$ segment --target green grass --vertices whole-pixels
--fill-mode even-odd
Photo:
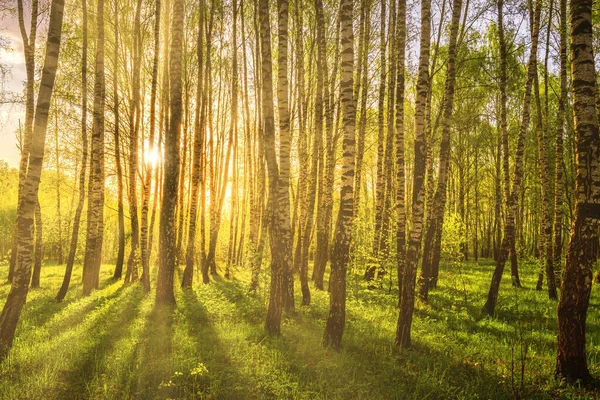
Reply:
[[[88,297],[81,297],[80,269],[76,267],[70,292],[61,304],[53,300],[62,279],[63,267],[44,266],[41,288],[30,292],[9,357],[0,366],[0,399],[222,398],[227,399],[265,398],[292,399],[450,399],[553,398],[597,398],[599,393],[554,381],[553,374],[556,346],[556,304],[548,300],[546,293],[534,291],[537,267],[523,263],[521,270],[524,289],[512,289],[508,276],[503,280],[495,318],[482,317],[481,311],[493,267],[489,262],[464,264],[461,271],[447,264],[441,272],[439,288],[431,292],[429,304],[416,302],[412,349],[399,351],[393,344],[397,314],[397,293],[380,290],[367,290],[349,278],[347,321],[342,351],[322,349],[321,340],[328,309],[328,293],[313,290],[313,304],[284,317],[281,338],[265,337],[263,326],[267,300],[264,287],[255,294],[247,294],[247,273],[238,270],[235,279],[229,281],[218,279],[209,285],[197,285],[193,291],[176,290],[177,307],[173,310],[154,307],[154,293],[145,296],[139,285],[127,286],[111,280],[111,266],[102,266],[101,288]],[[593,374],[600,376],[600,289],[594,286],[588,317],[588,358]],[[1,285],[0,300],[5,300],[9,285]],[[6,276],[6,265],[0,268],[0,276]]]

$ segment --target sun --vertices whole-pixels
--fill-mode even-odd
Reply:
[[[146,151],[144,155],[145,162],[153,168],[155,168],[160,161],[161,160],[161,156],[159,152],[156,148],[152,148],[152,149]]]

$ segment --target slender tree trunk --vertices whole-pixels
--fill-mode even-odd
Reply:
[[[474,186],[475,206],[475,218],[473,234],[473,247],[474,261],[477,263],[479,259],[479,221],[480,215],[479,192],[479,165],[480,161],[479,156],[479,143],[477,142],[478,138],[476,136],[476,141],[474,144],[474,158],[475,156],[474,165],[474,178],[475,182]]]
[[[252,224],[260,222],[256,217],[258,210],[256,206],[257,202],[255,198],[255,189],[254,185],[256,172],[256,168],[253,157],[255,147],[255,143],[253,135],[253,123],[250,112],[247,58],[246,36],[244,2],[240,2],[240,24],[242,43],[242,69],[243,87],[242,91],[244,122],[244,161],[245,165],[244,194],[242,217],[242,228],[240,236],[240,245],[238,248],[238,262],[242,263],[246,259],[250,261],[251,277],[251,286],[255,281],[254,267],[252,263],[253,256],[247,257],[245,254],[251,255],[255,250],[255,245],[257,241],[259,227]],[[244,238],[246,237],[244,233],[246,213],[249,221],[248,228],[247,243],[244,248]]]
[[[512,212],[509,208],[509,204],[511,196],[509,162],[509,144],[507,122],[507,62],[507,48],[504,35],[503,8],[504,0],[498,0],[498,30],[500,50],[500,75],[499,79],[500,97],[500,127],[502,134],[502,158],[504,186],[505,212],[505,224],[508,218],[508,215]],[[520,280],[518,276],[516,248],[514,239],[512,243],[508,242],[511,267],[512,286],[520,286]],[[497,264],[502,250],[502,243],[499,249],[499,254],[496,260]],[[516,216],[512,216],[513,224]],[[504,235],[507,234],[505,229]],[[512,230],[516,230],[513,226]],[[513,239],[515,235],[512,233]]]
[[[61,287],[55,299],[60,302],[65,298],[69,287],[77,248],[81,217],[85,201],[85,183],[88,153],[87,120],[87,51],[88,49],[87,0],[82,0],[82,36],[83,34],[82,49],[81,78],[81,94],[82,98],[81,117],[82,158],[81,168],[79,178],[79,194],[77,207],[75,213],[69,251],[67,258],[65,273]],[[116,14],[115,12],[115,21],[117,21]]]
[[[330,308],[323,339],[324,346],[336,349],[340,348],[346,317],[346,274],[351,240],[353,213],[353,208],[355,140],[355,123],[356,111],[353,96],[354,35],[352,26],[353,16],[353,0],[340,0],[341,48],[342,60],[340,76],[340,98],[343,108],[343,139],[342,146],[343,152],[341,174],[340,203],[335,229],[331,262],[330,291]]]
[[[310,172],[309,141],[310,143],[305,117],[308,111],[304,108],[306,99],[305,89],[304,48],[304,37],[302,33],[303,28],[301,11],[302,5],[301,1],[297,1],[295,9],[295,49],[296,53],[295,58],[296,93],[297,97],[296,108],[298,127],[298,180],[296,200],[296,205],[294,215],[294,223],[297,219],[297,229],[298,233],[293,256],[293,267],[295,271],[301,271],[302,260],[301,256],[304,239],[305,228],[304,230],[307,202],[308,181]],[[289,279],[286,283],[286,291],[291,287],[293,293],[293,279]],[[286,301],[289,300],[286,292]],[[302,279],[302,273],[300,272],[300,276]],[[293,232],[296,228],[294,225]]]
[[[26,301],[31,276],[33,249],[33,231],[34,217],[43,162],[45,142],[48,123],[48,117],[57,69],[61,38],[64,4],[63,0],[53,0],[50,9],[48,29],[48,37],[42,74],[35,112],[35,116],[31,138],[28,169],[23,185],[22,200],[19,204],[20,209],[17,213],[18,249],[17,263],[14,269],[14,275],[5,305],[0,316],[0,361],[5,359],[11,347],[21,311]]]
[[[312,148],[312,157],[311,168],[307,185],[306,202],[305,208],[306,214],[300,217],[304,220],[304,229],[301,233],[301,264],[300,277],[302,292],[302,306],[309,305],[311,300],[310,292],[308,282],[308,272],[309,250],[312,234],[314,215],[314,209],[316,200],[319,170],[319,162],[322,166],[322,156],[323,120],[323,98],[324,76],[324,58],[326,55],[326,47],[324,27],[323,5],[321,0],[316,0],[315,2],[317,41],[316,91],[315,96],[314,110],[315,126]]]
[[[263,142],[269,177],[269,190],[270,236],[271,258],[271,281],[266,323],[266,331],[272,335],[279,335],[284,296],[285,275],[291,261],[289,201],[285,204],[285,195],[283,191],[289,191],[289,179],[288,187],[284,188],[282,183],[284,179],[280,177],[280,166],[278,166],[275,151],[275,135],[271,47],[268,0],[259,0],[260,40],[262,72],[262,102],[264,131],[261,138]],[[283,8],[287,6],[285,2],[279,4],[280,15]],[[281,167],[281,174],[289,174],[289,163],[286,171]],[[289,147],[281,150],[283,155],[288,152]],[[290,145],[285,143],[282,147]],[[283,209],[287,204],[287,210]]]
[[[396,232],[396,260],[399,295],[399,305],[401,300],[403,285],[403,277],[406,253],[406,232],[405,179],[405,154],[404,131],[404,117],[405,67],[406,39],[406,0],[398,0],[398,22],[396,27],[397,31],[397,59],[398,63],[396,85],[396,122],[395,126],[396,146],[396,207],[397,211]]]
[[[253,70],[255,76],[254,89],[254,100],[255,104],[251,135],[249,138],[248,159],[250,160],[250,169],[248,177],[250,215],[249,216],[248,253],[247,259],[250,265],[251,275],[251,279],[249,287],[249,292],[255,291],[258,287],[260,270],[260,264],[257,263],[258,256],[257,252],[258,248],[259,233],[261,230],[262,197],[258,196],[262,169],[262,165],[257,156],[259,147],[262,143],[258,138],[262,119],[259,115],[262,108],[261,99],[260,54],[260,42],[258,22],[258,0],[253,0],[253,14],[252,25],[254,33],[254,52],[252,52]],[[249,118],[248,72],[246,51],[242,52],[244,69],[244,108]],[[244,18],[242,18],[242,37],[246,38],[245,29]],[[248,132],[250,132],[250,122],[248,128]]]
[[[572,0],[570,4],[571,38],[571,61],[573,104],[575,127],[576,153],[575,217],[571,230],[571,234],[561,286],[561,295],[558,307],[558,348],[555,375],[571,382],[579,380],[586,384],[592,379],[587,365],[585,329],[592,279],[592,269],[597,259],[600,218],[600,135],[598,112],[595,106],[595,93],[596,75],[594,63],[592,32],[592,0]]]
[[[231,148],[231,144],[228,144],[226,160],[222,164],[219,155],[219,117],[219,113],[217,113],[217,118],[216,127],[213,127],[212,107],[208,104],[208,124],[210,128],[210,137],[208,144],[210,155],[209,163],[210,181],[210,195],[211,200],[209,209],[210,219],[209,247],[206,259],[205,268],[208,268],[211,275],[217,275],[216,252],[217,241],[221,223],[221,213],[228,174],[229,163]],[[209,98],[212,98],[212,74],[208,73],[208,80],[207,87],[209,94]],[[210,47],[207,47],[208,64],[210,65]],[[224,165],[222,178],[220,181],[220,165]],[[211,17],[210,26],[213,25],[214,12],[211,10]],[[220,99],[222,89],[220,80],[218,95]],[[218,74],[221,75],[222,68],[220,65]],[[207,45],[210,45],[210,40],[207,40]],[[221,39],[223,34],[221,25]],[[210,66],[206,69],[210,70]]]
[[[184,16],[184,0],[173,0],[173,14],[171,30],[170,67],[170,111],[169,128],[165,134],[164,171],[162,194],[162,202],[160,216],[160,260],[157,281],[156,303],[160,305],[175,305],[174,288],[174,274],[177,261],[177,254],[175,228],[175,211],[177,206],[180,157],[179,150],[179,144],[181,131],[182,109],[182,47]]]
[[[368,84],[368,59],[371,23],[370,22],[370,11],[371,5],[369,0],[361,0],[361,9],[359,43],[357,57],[357,74],[354,92],[354,101],[356,105],[360,100],[360,114],[357,141],[357,146],[355,166],[355,181],[354,186],[356,189],[354,195],[353,214],[355,219],[358,217],[360,205],[360,189],[362,185],[362,173],[367,121],[367,106]]]
[[[131,247],[127,265],[126,282],[134,281],[138,281],[138,264],[141,258],[139,252],[139,230],[138,209],[137,186],[138,160],[138,144],[140,125],[141,120],[143,116],[142,108],[140,104],[140,74],[142,61],[141,36],[141,0],[137,0],[134,29],[135,34],[134,43],[133,86],[133,100],[131,105],[130,116],[129,159],[129,176],[128,197],[131,227]]]
[[[118,250],[117,257],[113,279],[117,280],[121,279],[123,270],[125,250],[125,227],[123,197],[123,176],[121,154],[120,125],[118,81],[119,36],[118,25],[118,7],[115,3],[115,23],[114,27],[115,43],[113,57],[113,72],[114,130],[115,161],[117,180],[117,203],[118,225]],[[90,183],[92,180],[92,172],[90,172]],[[91,197],[87,200],[91,202]],[[88,208],[88,216],[90,212]],[[89,195],[91,196],[91,190]]]
[[[102,253],[103,237],[104,180],[105,176],[104,167],[104,117],[105,95],[104,48],[104,0],[98,0],[96,13],[97,23],[97,31],[95,63],[95,76],[93,122],[90,181],[89,187],[88,222],[86,241],[86,248],[83,269],[83,294],[88,295],[98,286],[99,274]]]
[[[204,173],[204,167],[201,162],[205,137],[204,114],[204,99],[203,53],[204,0],[199,3],[199,30],[197,42],[198,72],[198,77],[196,101],[195,133],[194,140],[192,162],[192,180],[191,193],[190,214],[188,234],[188,241],[186,255],[186,266],[183,277],[182,284],[183,289],[192,287],[193,279],[193,273],[195,253],[196,231],[198,216],[198,197],[200,186],[200,181]]]
[[[248,248],[248,256],[251,272],[251,281],[249,287],[250,293],[258,288],[260,269],[262,261],[262,247],[259,241],[265,236],[260,233],[265,230],[265,226],[260,224],[266,220],[263,215],[262,198],[259,188],[263,185],[264,167],[260,150],[262,141],[257,139],[261,126],[262,119],[259,114],[262,108],[260,90],[260,44],[258,21],[258,9],[257,0],[254,0],[253,24],[255,40],[254,72],[256,77],[254,85],[255,103],[254,111],[255,115],[252,134],[250,138],[250,123],[247,124],[247,133],[249,140],[248,157],[251,168],[248,175],[249,201],[250,214],[249,223]],[[244,108],[249,120],[248,72],[246,50],[243,54],[244,78]],[[242,37],[246,39],[244,17],[241,21]]]
[[[310,305],[311,298],[308,283],[308,253],[312,235],[315,205],[317,194],[317,188],[319,171],[320,149],[322,148],[323,134],[323,61],[320,54],[325,53],[325,49],[317,49],[317,65],[316,72],[317,76],[315,100],[315,123],[315,127],[312,144],[312,156],[306,191],[306,195],[304,207],[304,214],[300,216],[302,223],[301,239],[300,268],[300,282],[302,290],[302,306]],[[320,29],[317,21],[317,46],[325,46],[325,40],[318,35],[325,35]],[[316,6],[316,13],[321,12],[318,6]],[[322,18],[322,16],[317,16],[317,18]]]
[[[378,104],[378,128],[377,151],[376,181],[375,204],[375,218],[373,248],[373,256],[378,257],[380,248],[382,233],[383,215],[385,196],[384,160],[385,142],[385,99],[386,77],[386,30],[385,26],[386,16],[386,0],[382,0],[380,6],[381,6],[380,27],[380,74]],[[371,277],[375,274],[370,273]]]
[[[41,210],[39,202],[39,199],[38,199],[34,217],[35,223],[35,238],[34,261],[34,265],[32,277],[31,282],[31,288],[40,288],[40,280],[43,257],[43,249],[42,242],[43,238],[42,233],[43,232]]]
[[[230,246],[230,253],[232,245],[231,240],[236,237],[233,229],[234,219],[236,218],[237,196],[237,152],[238,130],[238,86],[239,88],[238,75],[237,44],[237,7],[236,0],[233,0],[233,28],[232,32],[233,38],[232,71],[231,86],[231,110],[230,131],[229,140],[233,153],[233,181],[232,185],[231,212]],[[225,276],[228,280],[231,276],[229,268],[230,260],[228,260]],[[223,185],[226,186],[227,175],[225,176]],[[229,164],[229,160],[225,161]]]
[[[550,35],[550,31],[553,9],[553,2],[550,3],[549,20],[546,38],[546,45],[544,78],[545,92],[545,124],[542,112],[542,108],[539,85],[539,80],[537,72],[534,80],[537,118],[537,146],[539,174],[541,191],[541,202],[540,247],[541,251],[540,258],[542,282],[538,282],[537,289],[541,291],[543,279],[543,271],[546,271],[549,299],[557,300],[557,293],[553,270],[552,237],[552,213],[551,213],[553,194],[550,187],[550,172],[546,142],[549,138],[548,85],[548,62]]]
[[[409,233],[407,254],[404,268],[403,283],[400,306],[400,310],[395,341],[396,345],[406,347],[411,346],[411,329],[414,307],[414,297],[417,266],[421,244],[424,208],[424,184],[427,147],[425,133],[425,111],[430,82],[429,75],[429,64],[431,21],[431,0],[423,0],[421,4],[421,38],[417,85],[417,93],[415,111],[415,131],[412,204],[412,226]]]
[[[541,9],[541,1],[536,1],[532,19],[533,23],[532,28],[532,40],[525,84],[522,113],[522,118],[518,138],[515,162],[515,168],[512,189],[510,195],[507,199],[507,206],[503,240],[501,249],[493,275],[486,303],[483,308],[483,311],[490,315],[493,315],[497,301],[498,293],[503,272],[506,261],[509,254],[514,247],[515,239],[515,219],[517,212],[523,174],[523,165],[524,143],[529,124],[530,114],[531,92],[537,70],[537,51],[539,32],[539,28]],[[514,276],[514,271],[511,271],[514,285],[519,276]],[[507,161],[507,153],[504,156],[505,169],[508,168]],[[507,146],[504,147],[505,153],[507,152]],[[501,61],[502,65],[506,66],[506,63]],[[502,9],[500,1],[499,11]],[[511,258],[515,252],[512,251]],[[505,184],[508,184],[505,177]],[[501,65],[501,70],[504,69]]]
[[[201,223],[200,228],[200,248],[201,268],[203,283],[207,285],[210,281],[209,268],[209,258],[206,252],[206,192],[207,168],[202,172],[201,185],[201,196],[200,200],[201,208],[200,219]],[[201,126],[209,126],[211,122],[210,111],[210,106],[207,99],[212,98],[212,92],[211,88],[212,82],[211,77],[212,73],[211,54],[212,29],[213,23],[213,16],[211,12],[211,15],[206,34],[206,62],[205,73],[206,77],[204,98],[203,103],[203,112],[206,114],[201,114]],[[203,150],[201,154],[201,163],[206,163],[208,159],[208,151],[206,145],[210,142],[205,137],[205,142],[202,146]]]
[[[437,188],[432,203],[432,207],[430,211],[433,215],[426,231],[423,253],[428,254],[433,253],[432,257],[424,256],[419,285],[419,295],[421,299],[427,300],[429,291],[432,287],[433,270],[437,268],[434,262],[439,263],[439,256],[435,257],[436,252],[441,254],[441,247],[436,246],[437,231],[442,230],[445,210],[450,158],[450,135],[455,87],[457,42],[462,5],[462,0],[454,0],[453,6],[448,49],[447,72],[444,97],[445,99],[442,123],[442,133],[441,138]]]
[[[150,258],[148,223],[148,215],[152,176],[153,171],[156,167],[153,160],[147,160],[145,168],[142,199],[141,222],[141,234],[140,239],[142,270],[141,280],[145,291],[150,291]],[[156,154],[155,144],[156,116],[156,107],[158,79],[158,69],[160,50],[160,31],[161,9],[161,0],[155,0],[154,46],[154,51],[151,82],[150,107],[150,111],[148,149],[148,154],[152,155]],[[158,191],[158,187],[155,186],[153,190]]]
[[[283,252],[282,256],[284,261],[284,282],[283,297],[284,305],[287,310],[294,310],[293,270],[291,260],[292,250],[290,206],[290,155],[291,145],[290,126],[287,71],[288,67],[288,23],[289,5],[287,0],[278,0],[278,82],[277,89],[279,120],[279,141],[280,149],[279,154],[278,201],[277,210],[280,230],[278,234],[281,247],[277,250]],[[301,273],[302,290],[304,303],[308,286],[306,275]],[[302,10],[298,10],[296,15],[301,16]],[[308,302],[310,302],[310,293],[308,292]]]
[[[163,63],[163,67],[161,81],[162,79],[161,102],[159,111],[158,128],[159,132],[157,144],[158,152],[162,157],[157,167],[154,185],[155,187],[153,199],[152,213],[150,221],[148,244],[148,259],[151,260],[151,255],[153,248],[157,207],[159,195],[162,195],[164,175],[164,142],[163,137],[168,129],[169,121],[169,112],[168,114],[170,92],[169,79],[170,78],[169,71],[170,44],[171,36],[170,28],[171,20],[171,0],[166,0],[164,6],[160,9],[165,13],[161,23],[163,34],[163,47],[161,59]],[[160,243],[159,245],[159,254],[160,252]]]
[[[565,108],[567,101],[568,92],[567,87],[567,53],[568,49],[567,26],[567,7],[566,0],[560,0],[560,24],[559,28],[560,40],[560,98],[559,96],[556,130],[555,155],[554,216],[553,239],[553,268],[555,273],[559,275],[561,270],[561,266],[563,242],[563,186],[564,182],[563,175],[564,156],[563,143],[563,137],[565,130]],[[560,279],[556,279],[557,285],[560,285]]]
[[[436,119],[436,127],[432,126],[432,110],[433,90],[431,86],[428,94],[425,115],[425,135],[427,139],[426,173],[425,194],[425,209],[426,213],[425,228],[431,224],[430,220],[433,216],[432,210],[435,191],[434,161],[433,146],[436,141],[437,128],[439,117],[443,112],[446,101],[445,97],[442,98],[440,110]],[[443,0],[441,8],[439,23],[437,27],[436,38],[434,46],[431,52],[432,54],[430,73],[430,79],[433,80],[437,72],[437,62],[443,29],[443,24],[445,20],[447,1]],[[431,264],[432,252],[428,253],[424,252],[422,262],[424,266]],[[429,282],[435,287],[433,278]]]
[[[188,139],[186,123],[187,101],[187,90],[182,89],[182,93],[185,92],[186,94],[182,104],[182,130],[181,135],[183,139],[180,152],[181,160],[179,167],[180,171],[179,173],[178,204],[176,211],[176,218],[177,222],[175,226],[176,236],[176,246],[177,264],[180,264],[184,232],[184,223],[186,211],[185,206],[185,193],[186,171],[188,162],[187,158],[188,148]],[[185,67],[183,65],[181,69],[185,71]],[[185,57],[182,53],[182,59]]]
[[[335,165],[335,141],[333,136],[334,118],[334,85],[337,73],[337,59],[334,65],[334,72],[328,81],[328,71],[326,53],[321,55],[324,86],[323,91],[325,118],[324,170],[319,188],[319,195],[316,220],[317,220],[314,271],[314,279],[315,287],[322,291],[324,287],[323,280],[327,262],[329,258],[329,248],[333,202],[332,196],[333,184],[333,176]],[[319,17],[323,15],[322,2],[314,3],[319,10],[316,14],[317,27],[324,32],[325,28],[324,18]],[[336,24],[335,52],[336,58],[339,53],[339,47],[340,25],[338,20]],[[324,42],[318,46],[318,51],[326,51],[326,43]],[[325,34],[321,39],[325,40]]]
[[[31,5],[31,12],[30,31],[28,37],[25,25],[23,0],[17,0],[17,8],[19,27],[22,39],[24,52],[26,75],[25,106],[25,119],[23,139],[21,145],[21,155],[19,169],[18,204],[19,206],[23,198],[24,184],[26,179],[29,160],[29,155],[33,126],[35,107],[34,91],[35,75],[35,49],[37,34],[39,0],[32,0]],[[16,223],[15,224],[8,277],[8,283],[12,283],[15,268],[17,263],[18,245],[18,227]],[[23,208],[18,206],[18,210]]]
[[[233,145],[233,141],[231,136],[228,141],[227,149],[223,162],[223,174],[220,180],[218,179],[219,175],[216,168],[212,177],[214,181],[214,187],[211,191],[212,197],[215,201],[216,205],[211,204],[210,208],[211,218],[209,248],[207,259],[207,266],[209,267],[211,275],[217,275],[216,254],[216,249],[221,223],[222,210],[225,197],[227,184],[229,173],[229,167]],[[216,145],[212,148],[215,149]]]
[[[502,207],[502,184],[501,169],[503,134],[503,132],[506,128],[506,114],[504,114],[504,119],[499,118],[500,122],[498,132],[498,141],[496,149],[495,184],[495,198],[494,221],[495,230],[494,251],[494,255],[493,257],[496,262],[498,259],[501,245],[502,235],[502,223],[501,219]],[[501,74],[504,74],[504,78],[506,78],[505,70],[501,70]],[[502,88],[505,96],[506,87],[505,84]],[[505,107],[506,103],[504,101],[504,112],[506,111]]]
[[[395,1],[391,0],[390,5],[388,36],[388,41],[390,45],[389,52],[388,94],[387,103],[387,133],[385,147],[383,171],[385,184],[379,252],[382,259],[381,261],[386,261],[389,256],[389,244],[391,213],[393,190],[394,145],[394,128],[395,120],[394,116],[396,84],[396,69],[397,65],[396,56],[395,36],[396,16],[396,8]],[[387,273],[385,269],[386,262],[380,262],[377,275],[377,278],[380,282]]]

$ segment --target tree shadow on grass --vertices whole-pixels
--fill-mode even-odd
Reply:
[[[186,335],[189,342],[184,350],[189,353],[180,366],[183,374],[181,391],[189,398],[197,398],[201,395],[208,395],[218,398],[233,399],[252,398],[256,397],[247,381],[238,371],[236,364],[229,355],[228,349],[224,346],[218,332],[212,325],[210,316],[205,306],[199,299],[199,294],[192,290],[185,290],[178,295],[178,312],[180,312],[180,319],[179,324],[185,325],[187,330]],[[199,371],[195,368],[206,366],[206,372],[193,375]]]
[[[93,292],[90,296],[83,296],[80,291],[75,295],[68,296],[65,300],[58,302],[55,300],[56,290],[48,291],[48,295],[40,295],[30,301],[27,302],[23,311],[23,319],[27,321],[28,326],[38,327],[45,325],[53,320],[55,316],[67,309],[76,308],[78,313],[73,317],[83,317],[90,311],[98,306],[98,303],[114,297],[120,293],[120,288],[108,294],[104,291],[110,287],[116,287],[121,284],[110,279],[104,279],[100,284],[98,289]],[[76,321],[70,321],[71,324]],[[80,289],[78,284],[77,289]]]
[[[264,345],[272,351],[278,353],[285,363],[282,367],[296,378],[300,393],[315,393],[315,397],[324,398],[389,398],[392,394],[399,398],[457,398],[462,393],[469,393],[486,388],[484,393],[497,393],[499,398],[510,397],[503,386],[499,384],[495,376],[467,362],[454,366],[455,360],[449,354],[445,354],[418,343],[410,349],[399,352],[394,348],[390,338],[383,337],[378,331],[379,327],[375,321],[365,321],[355,320],[347,326],[341,351],[335,351],[322,348],[321,339],[323,332],[323,324],[299,320],[297,326],[290,327],[284,331],[282,338],[265,340]],[[470,385],[462,385],[460,380],[467,380]],[[468,392],[464,386],[471,386]]]
[[[323,349],[321,342],[326,314],[319,312],[315,315],[314,307],[320,311],[322,304],[315,304],[302,309],[284,321],[281,337],[265,337],[263,330],[259,345],[265,348],[261,353],[268,356],[269,368],[273,368],[273,383],[254,388],[258,396],[293,397],[300,395],[321,398],[388,398],[393,393],[399,398],[413,397],[418,398],[453,398],[478,391],[488,396],[493,392],[499,398],[508,398],[512,395],[506,391],[506,387],[499,383],[497,376],[481,367],[475,360],[458,361],[449,354],[445,354],[419,343],[410,349],[398,354],[391,342],[391,338],[382,333],[381,328],[376,319],[364,318],[359,311],[350,308],[342,350],[338,352]],[[227,300],[233,303],[244,316],[244,321],[253,322],[254,317],[259,313],[261,326],[264,311],[259,307],[260,300],[248,298],[241,283],[232,280],[214,283]],[[371,295],[367,307],[381,306],[381,296]],[[393,307],[396,301],[389,299],[382,307]],[[253,379],[248,385],[256,385]],[[461,380],[466,380],[469,384],[462,384]],[[325,299],[314,299],[320,303]]]
[[[57,383],[58,393],[57,398],[70,398],[93,397],[102,393],[91,393],[94,378],[100,375],[104,360],[114,347],[115,343],[128,332],[130,325],[139,313],[141,301],[144,295],[141,287],[136,286],[120,290],[120,295],[99,307],[90,314],[94,320],[90,322],[89,327],[74,339],[83,347],[80,351],[69,370],[62,372]]]
[[[140,399],[173,397],[173,388],[169,383],[173,368],[173,321],[174,306],[155,304],[146,321],[139,341],[131,356],[129,363],[131,369],[139,368],[139,374],[136,381],[132,380],[128,383],[129,387],[129,393]],[[131,378],[124,374],[122,384],[128,384],[124,380]]]
[[[532,309],[524,308],[518,310],[508,307],[498,308],[498,312],[493,318],[483,314],[479,304],[470,300],[466,305],[464,299],[460,298],[462,291],[451,287],[444,287],[444,290],[432,292],[429,303],[424,307],[415,308],[415,315],[422,319],[435,321],[441,323],[448,331],[456,333],[463,333],[472,338],[483,335],[488,336],[496,343],[502,343],[508,341],[520,341],[519,337],[523,336],[529,344],[549,351],[555,348],[556,344],[555,337],[547,338],[543,334],[551,333],[556,335],[557,329],[557,319],[548,318],[543,309],[537,308]],[[526,304],[526,299],[521,299],[522,304]]]
[[[112,310],[123,292],[121,287],[109,293],[98,292],[72,303],[50,317],[43,327],[39,328],[29,323],[29,317],[25,314],[21,320],[17,333],[18,340],[12,350],[10,358],[2,363],[2,377],[15,382],[25,382],[33,377],[20,371],[37,371],[44,370],[50,375],[57,373],[63,375],[62,367],[70,363],[71,359],[77,357],[76,352],[80,343],[80,337],[91,329],[104,316],[104,312],[100,312],[102,304],[108,304]],[[59,380],[55,385],[53,381],[51,391],[54,387],[62,385]],[[40,381],[41,387],[48,383]]]
[[[259,294],[253,293],[248,293],[247,286],[244,286],[243,282],[236,279],[229,280],[225,280],[221,278],[216,278],[213,283],[214,285],[227,300],[235,306],[238,312],[247,323],[254,324],[262,323],[266,314],[266,308],[262,298]]]

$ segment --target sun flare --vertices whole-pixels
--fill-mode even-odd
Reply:
[[[153,168],[157,166],[161,159],[161,155],[157,149],[156,148],[152,148],[152,149],[146,151],[144,155],[145,162]]]

